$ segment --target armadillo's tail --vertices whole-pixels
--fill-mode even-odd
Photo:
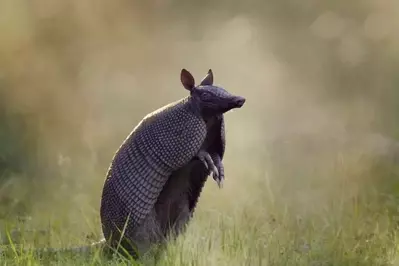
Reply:
[[[44,255],[58,254],[62,253],[62,254],[66,253],[75,254],[89,254],[106,247],[106,242],[105,238],[104,238],[100,240],[100,241],[92,243],[92,244],[84,246],[73,247],[67,248],[36,248],[32,249],[26,248],[22,248],[22,249],[17,247],[11,248],[13,247],[8,246],[4,249],[0,249],[0,256],[11,251],[11,252],[18,253],[31,253],[35,255],[40,257]]]
[[[26,249],[25,251],[28,252],[33,252],[34,254],[39,256],[47,254],[68,253],[78,254],[82,254],[91,253],[104,247],[106,243],[105,238],[104,238],[100,240],[100,241],[92,243],[93,244],[83,246],[64,248],[38,248],[31,250]]]

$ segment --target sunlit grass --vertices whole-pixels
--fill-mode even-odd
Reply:
[[[231,216],[202,211],[191,225],[186,235],[168,246],[166,253],[162,255],[158,265],[387,265],[394,257],[396,237],[395,233],[389,230],[389,217],[382,214],[368,215],[364,214],[354,217],[350,215],[340,218],[333,217],[331,208],[309,221],[291,216],[283,210],[271,219],[266,213],[259,215],[244,210]],[[123,261],[111,260],[101,257],[99,253],[94,254],[60,255],[48,257],[44,256],[44,261],[50,261],[56,265],[90,265],[97,263],[116,265],[123,265]],[[4,265],[11,263],[17,264],[26,263],[33,265],[40,265],[44,262],[29,253],[20,255],[11,249],[4,261]]]
[[[146,257],[139,263],[147,265],[168,265],[374,265],[395,265],[397,240],[396,193],[396,175],[392,167],[385,166],[374,167],[369,161],[367,169],[364,161],[358,164],[340,156],[331,165],[322,167],[327,173],[323,176],[315,169],[309,172],[297,172],[298,182],[278,176],[278,171],[274,170],[275,178],[260,171],[243,169],[252,176],[238,175],[220,191],[211,180],[207,184],[194,219],[185,234],[169,244],[166,249],[156,260],[151,256]],[[21,254],[9,246],[7,254],[2,260],[3,265],[41,265],[50,263],[56,265],[127,265],[127,261],[121,258],[111,259],[103,255],[100,250],[89,254],[68,254],[44,255],[41,259],[29,252]],[[49,226],[52,241],[37,243],[38,248],[48,245],[63,247],[90,243],[80,232],[75,237],[71,237],[77,230],[66,224],[66,228],[54,225]],[[98,223],[86,228],[93,228],[93,234],[98,234]],[[31,240],[25,242],[25,246],[34,247]],[[90,223],[91,218],[81,223]]]

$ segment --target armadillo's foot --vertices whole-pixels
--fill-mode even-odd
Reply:
[[[219,155],[215,155],[214,157],[213,155],[213,161],[218,171],[218,173],[217,175],[213,175],[213,179],[217,182],[219,188],[222,188],[224,179],[224,167]]]
[[[214,179],[217,180],[214,178],[218,178],[219,174],[219,172],[216,166],[215,165],[213,160],[209,153],[205,151],[200,151],[197,155],[197,156],[205,166],[208,171],[208,175],[212,173]]]
[[[216,178],[215,176],[213,177],[214,179],[217,183],[220,189],[221,188],[223,187],[224,175],[224,169],[222,164],[220,167],[219,174]]]

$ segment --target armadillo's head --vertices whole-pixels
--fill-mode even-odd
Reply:
[[[243,106],[245,102],[245,98],[230,93],[223,88],[213,85],[213,74],[211,68],[208,72],[199,85],[195,87],[195,81],[192,75],[186,69],[182,69],[181,74],[181,81],[183,85],[186,89],[190,91],[191,98],[192,100],[200,110],[202,114],[209,116],[216,116],[224,113],[230,110],[235,108],[239,108]]]

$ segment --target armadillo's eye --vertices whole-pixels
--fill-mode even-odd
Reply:
[[[208,92],[202,92],[201,95],[202,97],[207,98],[211,96],[212,95]]]

